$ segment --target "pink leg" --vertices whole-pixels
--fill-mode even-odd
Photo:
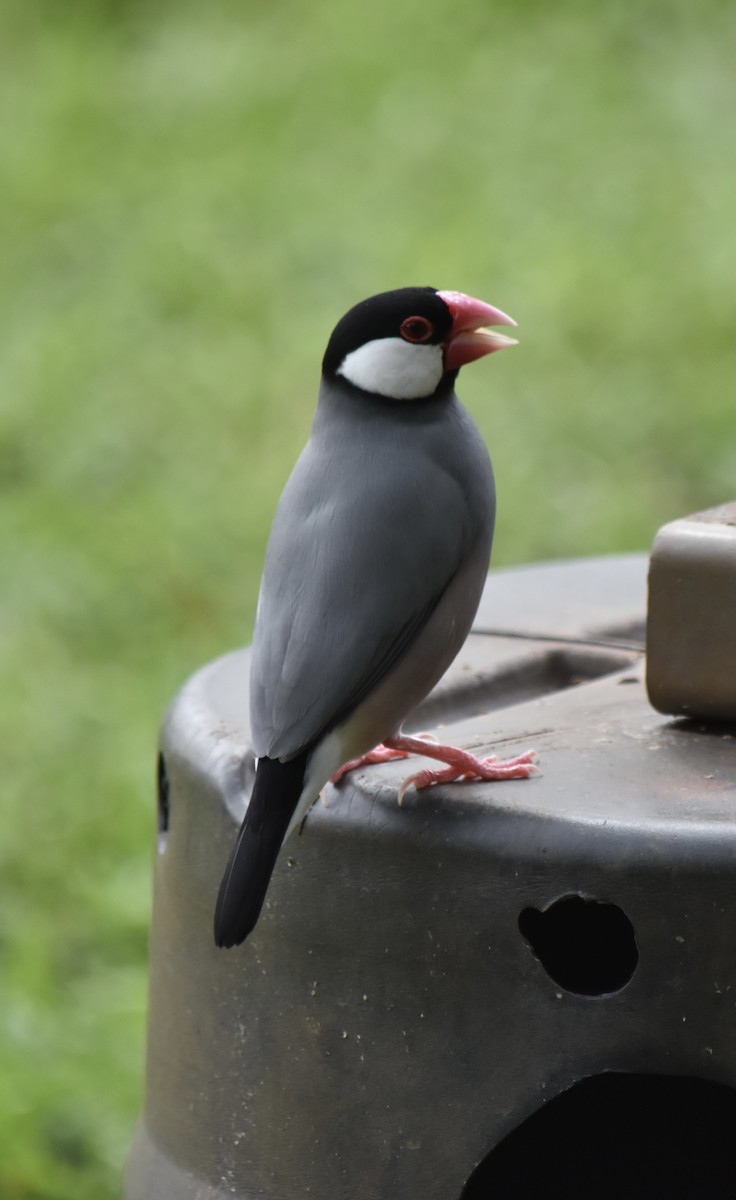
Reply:
[[[372,764],[402,759],[409,756],[409,750],[396,750],[385,744],[381,744],[366,754],[348,761],[339,768],[331,778],[330,782],[336,785],[348,773],[359,767]]]
[[[340,782],[344,775],[362,766],[398,760],[408,757],[411,750],[397,748],[388,740],[367,753],[351,760],[341,766],[329,780],[334,784]],[[414,736],[424,744],[428,741],[436,744],[437,739],[432,733],[424,731]]]

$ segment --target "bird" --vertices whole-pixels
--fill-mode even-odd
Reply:
[[[479,432],[454,390],[461,366],[518,343],[488,326],[517,324],[499,309],[464,293],[409,286],[376,294],[352,307],[335,326],[324,354],[317,406],[310,437],[284,489],[273,520],[259,594],[250,665],[250,721],[256,773],[246,811],[221,882],[215,910],[215,943],[228,948],[244,942],[257,922],[282,843],[302,821],[325,785],[359,764],[417,753],[442,761],[445,767],[410,777],[417,787],[464,777],[492,779],[525,778],[536,772],[533,750],[502,763],[494,756],[481,760],[456,747],[439,746],[401,733],[402,722],[442,677],[464,643],[477,610],[489,565],[495,517],[495,485],[489,453]]]

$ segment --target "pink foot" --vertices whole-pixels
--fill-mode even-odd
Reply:
[[[435,759],[445,764],[445,768],[438,770],[425,769],[405,778],[399,790],[399,804],[410,786],[420,790],[438,783],[448,783],[463,779],[480,779],[488,781],[497,781],[519,778],[526,779],[538,773],[536,752],[531,750],[507,760],[501,760],[494,755],[481,759],[459,748],[427,740],[427,736],[414,736],[400,735],[389,739],[369,753],[342,766],[331,779],[333,783],[338,782],[345,774],[359,766],[401,759],[413,754]]]
[[[463,779],[479,779],[489,781],[500,781],[510,779],[525,779],[539,773],[536,763],[538,755],[532,749],[508,760],[501,760],[495,755],[480,759],[466,751],[454,746],[435,744],[428,745],[420,739],[403,736],[386,740],[386,746],[409,750],[416,754],[436,759],[447,765],[441,770],[424,769],[406,778],[399,789],[400,804],[408,788],[414,786],[418,791],[437,783],[448,783]]]

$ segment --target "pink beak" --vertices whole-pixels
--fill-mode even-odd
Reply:
[[[439,290],[438,294],[447,306],[452,316],[452,327],[444,349],[444,370],[454,370],[485,355],[517,344],[516,340],[482,327],[489,325],[504,325],[515,326],[516,322],[502,311],[486,303],[459,292]]]

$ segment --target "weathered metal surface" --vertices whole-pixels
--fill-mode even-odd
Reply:
[[[647,703],[640,649],[645,613],[646,557],[631,556],[494,572],[475,628],[512,634],[474,633],[447,677],[409,724],[415,729],[448,724],[453,741],[506,754],[535,746],[544,775],[528,782],[452,785],[395,801],[406,764],[386,764],[357,772],[313,808],[303,832],[284,846],[259,925],[244,947],[226,953],[213,947],[212,916],[220,874],[245,803],[252,770],[247,721],[247,650],[227,656],[198,673],[181,692],[168,716],[161,739],[170,816],[156,860],[146,1108],[129,1161],[126,1200],[399,1200],[458,1200],[477,1163],[528,1115],[576,1081],[606,1071],[693,1075],[736,1085],[736,821],[736,745],[730,732],[662,718]],[[529,933],[545,914],[563,915],[568,987],[548,973],[544,948],[530,943],[518,927]],[[564,926],[567,895],[598,901],[586,913],[621,912],[635,939],[635,949],[606,925]],[[599,958],[619,964],[618,990],[589,995],[574,980],[586,975],[591,935]]]
[[[652,549],[649,578],[649,604],[647,638],[647,686],[651,701],[658,711],[711,720],[736,721],[736,501],[671,523],[659,530]]]

